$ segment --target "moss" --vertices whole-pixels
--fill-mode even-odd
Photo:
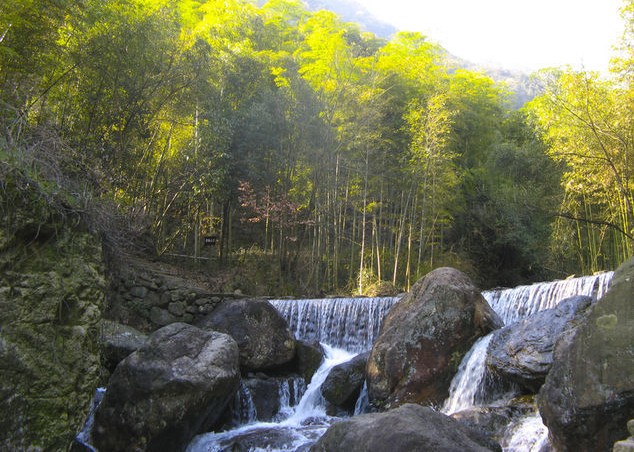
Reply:
[[[102,275],[100,245],[94,237],[78,229],[71,217],[63,218],[52,210],[47,210],[37,193],[17,188],[11,195],[15,203],[10,211],[4,202],[1,207],[0,263],[0,403],[11,415],[0,421],[0,427],[4,434],[0,444],[1,450],[24,450],[28,449],[65,450],[83,422],[94,389],[98,383],[100,367],[100,355],[97,343],[98,327],[104,305],[104,281]]]

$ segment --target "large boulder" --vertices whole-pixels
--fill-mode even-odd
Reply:
[[[261,299],[243,299],[239,300],[226,300],[220,303],[213,312],[199,320],[196,324],[201,329],[218,331],[231,335],[237,343],[240,351],[240,364],[243,370],[263,370],[273,368],[289,362],[294,358],[296,349],[295,339],[289,329],[286,321],[281,315],[268,301]]]
[[[103,320],[101,324],[101,332],[100,337],[102,348],[105,367],[112,373],[119,362],[141,347],[145,343],[147,336],[135,328],[108,320]]]
[[[561,334],[568,329],[575,327],[581,320],[585,311],[591,304],[592,298],[585,296],[575,296],[560,302],[556,307],[538,312],[520,321],[507,326],[493,333],[493,337],[488,348],[486,363],[488,369],[497,377],[503,381],[508,381],[519,385],[530,393],[535,394],[544,382],[552,364],[554,344]]]
[[[609,291],[591,309],[590,313],[579,327],[569,334],[564,334],[555,347],[553,365],[538,395],[538,404],[541,416],[549,429],[551,441],[558,451],[611,451],[614,442],[627,436],[626,424],[634,412],[634,257],[621,266],[615,273]]]
[[[123,360],[117,367],[109,381],[106,394],[96,413],[93,434],[94,446],[103,451],[146,450],[150,451],[169,450],[173,451],[184,450],[191,439],[203,429],[211,427],[219,418],[238,387],[240,377],[237,345],[231,337],[222,333],[205,331],[184,323],[173,323],[153,333],[142,347]]]
[[[332,368],[321,387],[321,393],[326,401],[338,407],[350,412],[354,411],[355,405],[365,380],[365,370],[369,354],[368,352],[356,356],[350,360]]]
[[[367,366],[367,378],[370,401],[375,407],[388,407],[409,402],[440,405],[448,396],[450,383],[463,357],[477,339],[502,325],[501,321],[468,277],[456,269],[444,267],[434,270],[416,283],[410,293],[392,307],[384,322],[381,332],[372,349]]]
[[[399,452],[422,451],[501,451],[501,447],[492,440],[449,417],[428,407],[412,404],[406,404],[390,411],[360,415],[332,425],[326,432],[311,448],[310,452],[332,452],[343,451],[348,452],[381,451]]]

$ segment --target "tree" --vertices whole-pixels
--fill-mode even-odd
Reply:
[[[565,193],[565,199],[560,208],[558,230],[564,238],[571,238],[570,232],[574,231],[575,254],[578,267],[585,273],[615,267],[632,253],[634,211],[632,147],[633,113],[627,92],[617,84],[599,79],[597,74],[568,71],[542,74],[547,89],[545,94],[534,100],[530,106],[549,144],[549,156],[567,166],[561,182]]]

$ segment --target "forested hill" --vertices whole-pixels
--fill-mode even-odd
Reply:
[[[352,22],[360,24],[363,30],[370,32],[381,38],[389,39],[397,33],[397,28],[392,25],[377,18],[365,8],[363,4],[353,0],[306,0],[306,5],[310,11],[318,11],[323,9],[335,12],[346,22]]]
[[[614,267],[632,252],[633,196],[631,84],[633,1],[624,2],[625,46],[616,56],[612,81],[605,81],[592,74],[561,70],[539,73],[534,81],[542,94],[520,111],[510,106],[508,88],[483,73],[457,67],[438,45],[417,33],[400,32],[388,41],[324,10],[309,11],[300,0],[271,0],[262,6],[243,0],[103,0],[39,2],[17,0],[0,4],[0,188],[9,180],[25,180],[63,215],[99,210],[152,240],[154,251],[164,258],[186,257],[212,275],[232,271],[228,289],[267,294],[369,293],[385,286],[403,290],[432,268],[448,264],[469,272],[483,286],[506,285]],[[113,233],[108,221],[94,222],[111,248],[128,248],[119,240],[107,239]],[[2,201],[2,214],[11,216],[11,207]]]

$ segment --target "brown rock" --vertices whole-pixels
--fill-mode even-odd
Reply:
[[[448,396],[450,383],[463,356],[478,338],[501,326],[502,322],[467,276],[455,269],[446,267],[434,270],[416,283],[409,294],[393,306],[385,320],[381,333],[374,345],[367,366],[368,389],[371,404],[380,407],[390,407],[409,402],[425,404],[440,404]]]

